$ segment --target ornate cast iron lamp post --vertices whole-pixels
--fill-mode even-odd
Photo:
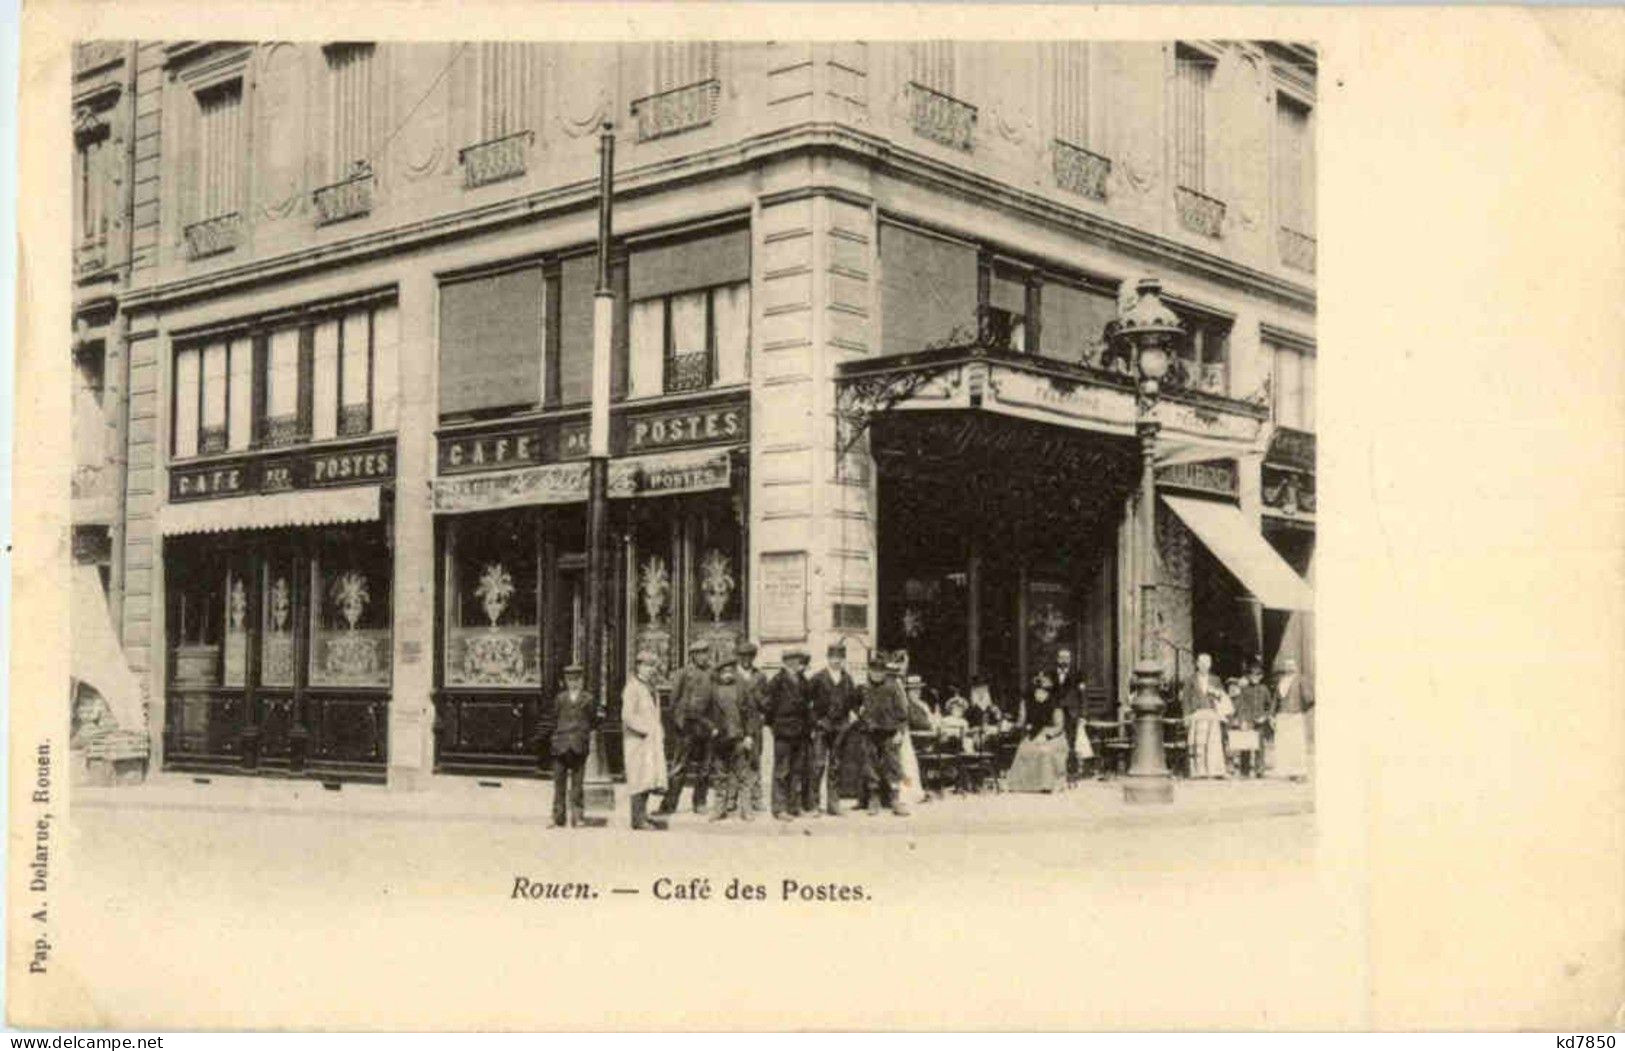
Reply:
[[[1133,362],[1139,381],[1136,430],[1141,452],[1139,544],[1140,564],[1139,647],[1131,684],[1135,730],[1130,770],[1125,782],[1125,801],[1132,803],[1172,803],[1174,787],[1165,760],[1162,724],[1161,666],[1157,658],[1154,619],[1156,555],[1154,455],[1160,424],[1155,415],[1160,382],[1167,373],[1184,331],[1176,315],[1160,300],[1161,281],[1145,277],[1136,284],[1137,299],[1129,309],[1120,313],[1112,337],[1115,351]]]

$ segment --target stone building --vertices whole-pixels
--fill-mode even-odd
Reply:
[[[1137,276],[1157,275],[1190,336],[1159,406],[1160,633],[1170,678],[1208,649],[1226,672],[1252,654],[1313,653],[1306,596],[1314,541],[1314,50],[1293,44],[1191,41],[1160,43],[155,43],[88,45],[118,60],[117,128],[134,147],[110,200],[127,201],[103,376],[118,473],[105,564],[126,655],[151,696],[154,746],[165,768],[297,772],[421,785],[436,774],[536,771],[538,719],[564,665],[583,656],[584,513],[599,127],[615,124],[611,678],[619,683],[630,651],[757,639],[770,666],[786,647],[904,648],[939,687],[983,677],[1008,697],[1063,645],[1078,653],[1095,706],[1115,708],[1132,665],[1136,599],[1134,386],[1103,337]]]

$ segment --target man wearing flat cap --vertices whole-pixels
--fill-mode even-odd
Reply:
[[[689,645],[689,664],[678,671],[672,681],[671,694],[672,723],[676,740],[667,792],[657,813],[663,816],[672,814],[678,807],[685,780],[693,785],[692,805],[695,813],[704,812],[708,794],[711,768],[711,742],[713,731],[708,718],[714,679],[711,667],[711,645],[697,639]]]
[[[717,668],[711,696],[708,720],[714,731],[711,747],[714,762],[713,779],[718,785],[718,797],[711,819],[719,822],[737,810],[743,820],[751,820],[753,816],[748,797],[749,771],[756,758],[751,735],[759,734],[760,718],[753,712],[744,684],[738,679],[736,659],[729,656]]]
[[[772,800],[773,817],[787,821],[799,815],[803,792],[807,739],[811,726],[805,671],[809,662],[808,655],[803,649],[789,649],[783,655],[783,665],[770,684],[767,717],[773,733],[774,753]]]
[[[584,687],[584,666],[574,662],[564,670],[565,688],[556,696],[550,716],[550,748],[553,776],[553,802],[551,827],[566,826],[566,809],[568,804],[568,826],[579,827],[584,821],[584,770],[589,748],[588,740],[597,716],[595,703]]]
[[[837,642],[828,647],[826,665],[809,682],[813,725],[809,745],[802,807],[812,816],[818,816],[821,788],[824,794],[824,809],[831,817],[839,814],[840,758],[849,727],[856,722],[856,687],[845,667],[846,650],[844,644]]]
[[[880,805],[888,805],[899,816],[907,815],[908,811],[900,796],[902,774],[901,757],[902,736],[907,732],[907,706],[898,678],[904,663],[877,653],[872,656],[868,672],[869,680],[861,689],[860,725],[867,739],[867,769],[860,803],[871,815],[878,814]]]

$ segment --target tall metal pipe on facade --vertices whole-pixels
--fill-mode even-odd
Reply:
[[[588,578],[587,582],[586,637],[588,688],[602,714],[609,709],[608,657],[605,633],[607,554],[607,479],[609,452],[609,414],[614,296],[611,280],[612,186],[614,154],[613,124],[606,120],[601,128],[600,143],[598,273],[594,296],[593,345],[589,442],[589,495],[587,511]],[[593,734],[591,774],[597,799],[601,802],[610,782],[602,728]]]

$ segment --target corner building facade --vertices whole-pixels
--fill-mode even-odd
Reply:
[[[1063,645],[1077,652],[1095,705],[1116,710],[1132,663],[1140,556],[1132,549],[1138,464],[1133,380],[1106,348],[1103,328],[1138,275],[1159,275],[1192,336],[1158,409],[1160,635],[1171,680],[1207,649],[1223,670],[1312,637],[1303,580],[1265,540],[1264,519],[1286,476],[1297,485],[1286,546],[1306,569],[1313,545],[1313,50],[1296,45],[1195,41],[1158,43],[164,44],[134,46],[137,121],[160,192],[122,310],[128,325],[128,454],[118,578],[124,651],[153,697],[153,733],[164,768],[369,779],[412,788],[437,775],[538,773],[547,760],[538,732],[565,665],[584,658],[586,456],[600,124],[615,121],[609,646],[612,706],[634,651],[653,647],[674,667],[690,644],[757,640],[769,668],[787,647],[907,648],[934,686],[984,678],[1009,698]],[[1285,377],[1296,416],[1278,420]]]

